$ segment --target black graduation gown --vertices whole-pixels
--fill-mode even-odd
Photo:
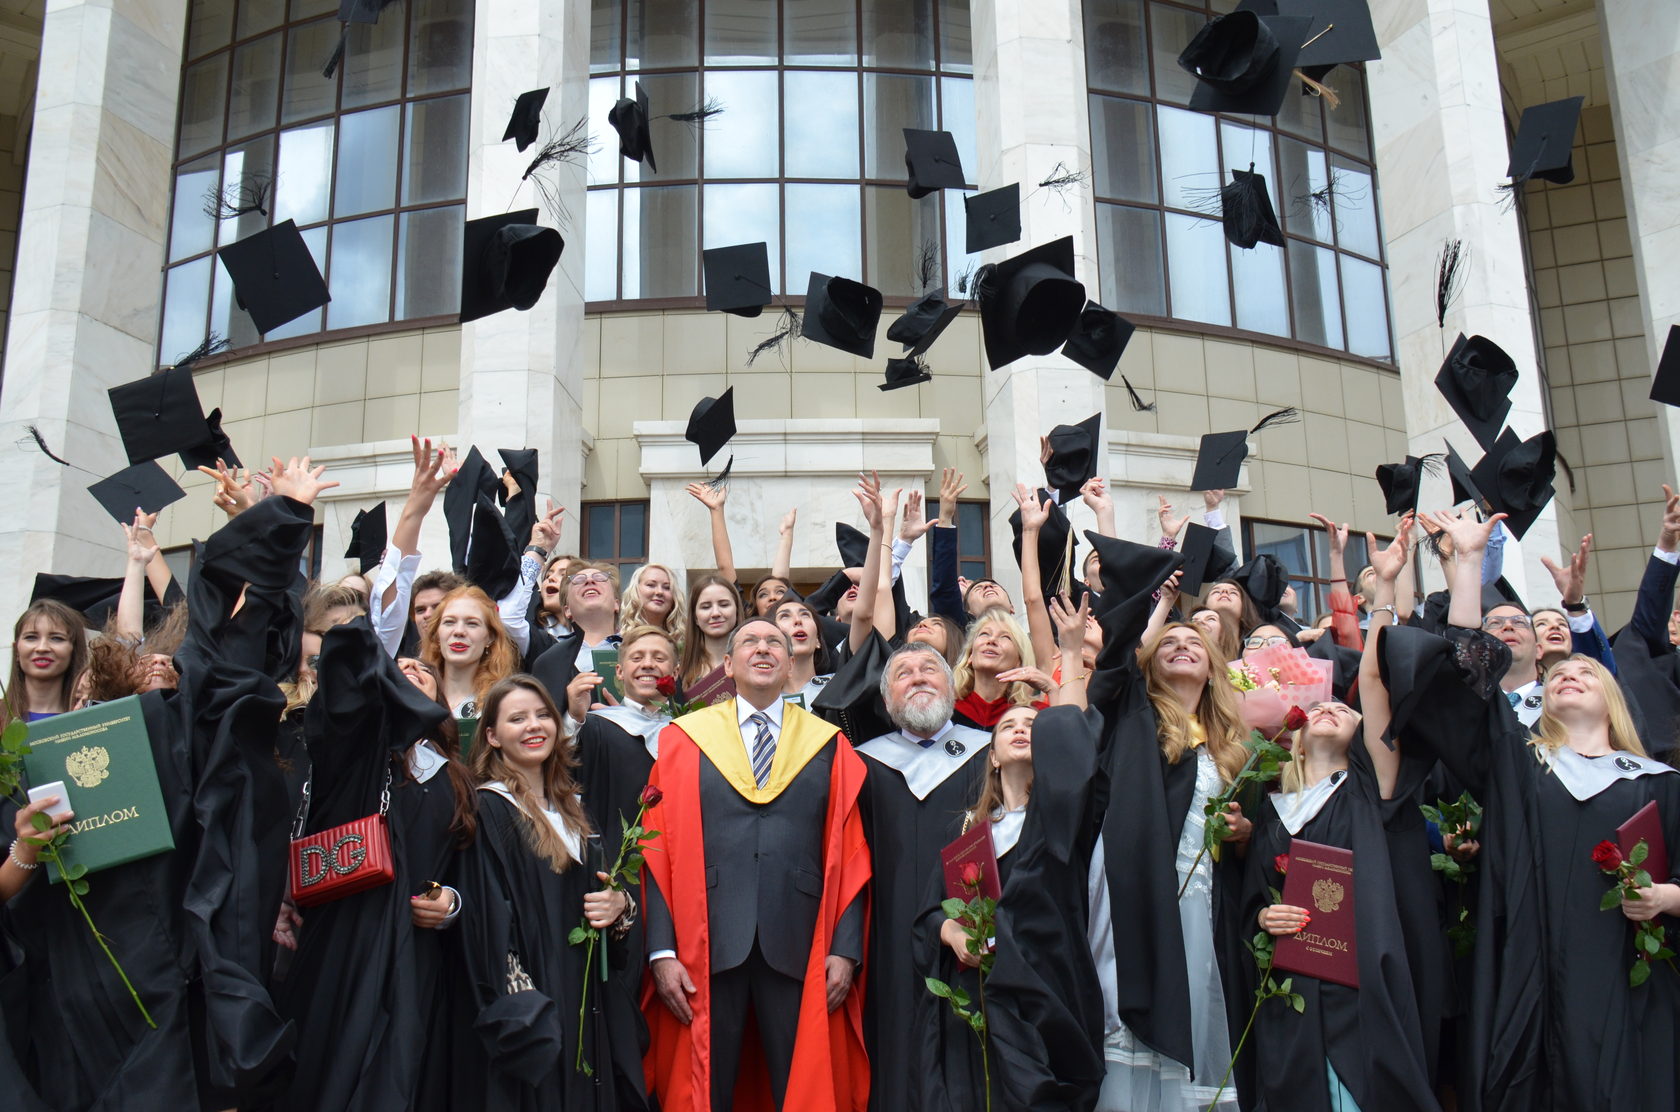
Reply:
[[[1382,650],[1385,672],[1412,685],[1407,717],[1395,720],[1406,745],[1427,745],[1484,803],[1466,1060],[1470,1085],[1459,1095],[1462,1109],[1581,1112],[1672,1109],[1680,1086],[1680,977],[1660,966],[1640,988],[1628,987],[1635,926],[1617,911],[1599,912],[1599,900],[1611,883],[1590,860],[1591,849],[1647,802],[1657,800],[1669,847],[1680,843],[1680,775],[1665,774],[1618,780],[1585,801],[1577,800],[1535,755],[1498,691],[1498,676],[1508,667],[1509,649],[1480,631],[1449,630],[1445,638],[1404,629],[1385,634]],[[1664,918],[1672,940],[1680,923]]]
[[[298,1024],[297,1072],[279,1106],[284,1109],[402,1109],[448,1107],[444,941],[439,931],[416,928],[411,921],[410,898],[447,877],[455,841],[448,830],[456,802],[446,769],[420,784],[407,775],[408,752],[416,739],[437,726],[446,714],[399,673],[364,618],[326,633],[317,672],[321,683],[304,716],[312,767],[311,800],[304,833],[315,833],[376,813],[389,774],[388,828],[396,877],[394,882],[302,910],[297,949],[276,1000]]]
[[[1101,795],[1095,788],[1101,716],[1064,707],[1043,710],[1034,724],[1034,786],[1016,846],[999,859],[1001,885],[994,966],[986,984],[994,1107],[1079,1111],[1093,1107],[1104,1079],[1102,998],[1088,941],[1089,911],[1088,875],[1101,823]],[[921,978],[930,975],[963,988],[977,1002],[977,975],[960,967],[941,941],[943,879],[938,877],[925,890],[924,909],[915,926],[916,1027],[922,1046],[920,1075],[910,1078],[925,1112],[963,1112],[986,1107],[978,1040],[942,1000],[925,991]]]
[[[1276,971],[1274,980],[1292,979],[1292,990],[1305,998],[1305,1010],[1297,1014],[1286,1000],[1269,998],[1256,1017],[1249,1049],[1256,1063],[1253,1108],[1281,1112],[1332,1112],[1325,1062],[1327,1057],[1363,1112],[1420,1112],[1437,1108],[1427,1062],[1434,1028],[1426,1035],[1401,923],[1401,910],[1416,894],[1399,889],[1391,865],[1391,838],[1383,824],[1385,807],[1361,739],[1355,738],[1347,778],[1299,832],[1299,839],[1353,851],[1359,985],[1356,989],[1293,972]],[[1274,869],[1276,856],[1290,852],[1293,840],[1269,799],[1259,807],[1247,866],[1242,919],[1256,933],[1258,912],[1272,902],[1268,888],[1282,892],[1285,878]],[[1428,864],[1427,846],[1414,824],[1411,854]]]
[[[600,886],[590,870],[575,863],[560,874],[531,850],[516,808],[499,793],[485,789],[479,791],[479,832],[472,847],[460,855],[458,874],[465,907],[460,923],[470,997],[461,1004],[463,1030],[457,1036],[476,1063],[464,1076],[481,1080],[473,1095],[474,1107],[501,1110],[593,1110],[605,1112],[627,1107],[611,1079],[640,1069],[640,1049],[615,1044],[606,1008],[595,1005],[604,996],[599,979],[593,980],[583,1030],[583,1058],[595,1070],[593,1078],[574,1068],[587,946],[567,944],[569,930],[582,923],[583,897]],[[625,946],[602,939],[595,953],[596,975],[606,945],[612,977],[622,976]],[[515,954],[534,988],[507,994],[508,954]]]
[[[926,990],[915,969],[912,936],[917,917],[923,910],[930,880],[941,875],[940,850],[960,834],[963,815],[976,799],[988,765],[989,738],[965,731],[953,731],[920,756],[913,773],[926,795],[920,798],[885,749],[878,749],[875,738],[855,748],[867,771],[859,806],[874,865],[870,922],[870,960],[866,965],[864,1032],[873,1075],[883,1078],[910,1078],[922,1075],[915,1021],[917,1000]],[[871,1086],[870,1107],[881,1112],[914,1108],[911,1085],[889,1084]]]

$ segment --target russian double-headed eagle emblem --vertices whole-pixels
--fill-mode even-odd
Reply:
[[[107,779],[109,775],[110,756],[107,750],[100,746],[90,746],[81,748],[66,759],[66,771],[77,786],[87,789],[95,787]]]

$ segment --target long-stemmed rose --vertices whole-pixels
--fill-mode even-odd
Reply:
[[[1591,857],[1595,865],[1605,874],[1616,878],[1616,883],[1604,894],[1600,904],[1600,911],[1619,909],[1624,900],[1641,900],[1639,889],[1652,887],[1652,877],[1642,866],[1648,856],[1648,844],[1642,839],[1624,856],[1617,845],[1605,839],[1592,850]],[[1666,944],[1666,930],[1653,918],[1637,924],[1635,935],[1635,961],[1629,972],[1630,987],[1639,987],[1650,977],[1653,960],[1667,961],[1673,969],[1675,953]]]
[[[967,937],[966,945],[968,952],[978,957],[977,984],[978,1008],[963,989],[932,977],[924,977],[925,986],[932,994],[947,1001],[955,1015],[973,1030],[980,1043],[986,1110],[991,1110],[991,1088],[989,1066],[989,1027],[985,996],[985,981],[996,960],[990,942],[995,936],[996,901],[981,894],[983,871],[978,863],[970,862],[962,866],[958,880],[967,894],[967,899],[952,897],[941,902],[946,917],[957,922]]]
[[[1431,854],[1431,867],[1456,885],[1457,912],[1446,933],[1458,957],[1466,956],[1473,948],[1476,930],[1466,902],[1467,876],[1477,870],[1470,860],[1461,860],[1450,852]],[[1457,844],[1475,840],[1480,832],[1483,812],[1481,807],[1469,792],[1465,791],[1452,804],[1440,799],[1434,807],[1423,805],[1420,809],[1425,818],[1436,826],[1444,840],[1451,837]]]
[[[680,696],[680,686],[675,675],[660,676],[656,682],[656,689],[665,700],[664,712],[666,716],[675,719],[705,706],[702,700],[684,701]]]
[[[643,823],[647,810],[662,800],[662,791],[650,783],[644,787],[639,797],[637,813],[633,822],[626,822],[621,818],[622,834],[617,858],[607,872],[606,889],[622,891],[630,884],[639,883],[647,843],[659,835],[658,831],[645,829]],[[581,925],[572,929],[568,937],[569,945],[587,944],[583,990],[580,997],[577,1044],[574,1067],[588,1076],[593,1076],[593,1069],[583,1056],[583,1033],[591,975],[594,970],[594,958],[602,930],[590,925],[586,917]],[[607,978],[606,955],[603,949],[600,976],[603,983]]]
[[[1244,786],[1250,783],[1262,783],[1274,780],[1280,775],[1281,765],[1292,759],[1289,750],[1278,742],[1284,734],[1299,730],[1307,724],[1306,714],[1299,706],[1290,706],[1279,732],[1268,739],[1256,729],[1245,744],[1249,752],[1244,764],[1228,786],[1203,806],[1206,817],[1203,845],[1183,881],[1177,897],[1182,898],[1203,856],[1211,852],[1218,861],[1218,845],[1230,834],[1226,810]]]

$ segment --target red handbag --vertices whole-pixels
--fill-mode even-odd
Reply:
[[[395,881],[395,871],[386,816],[390,793],[390,771],[388,763],[379,812],[305,837],[301,836],[310,805],[310,782],[305,783],[301,807],[294,826],[289,855],[290,893],[292,902],[299,907],[315,906]]]

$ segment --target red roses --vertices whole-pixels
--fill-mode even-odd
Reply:
[[[660,676],[656,683],[656,689],[659,694],[668,698],[676,693],[676,679],[674,675]]]
[[[1286,874],[1289,863],[1289,854],[1277,854],[1274,859],[1274,869],[1280,874]]]
[[[982,881],[982,870],[979,864],[972,862],[963,865],[960,875],[960,881],[965,888],[978,889]]]
[[[1288,710],[1284,722],[1285,729],[1292,732],[1297,731],[1305,727],[1308,721],[1306,713],[1298,706],[1291,705]]]
[[[662,792],[656,785],[648,784],[643,789],[639,798],[639,805],[644,808],[656,805],[662,800]]]
[[[1592,851],[1591,856],[1594,863],[1603,871],[1607,873],[1614,873],[1622,865],[1624,858],[1618,846],[1609,840],[1603,840]]]

